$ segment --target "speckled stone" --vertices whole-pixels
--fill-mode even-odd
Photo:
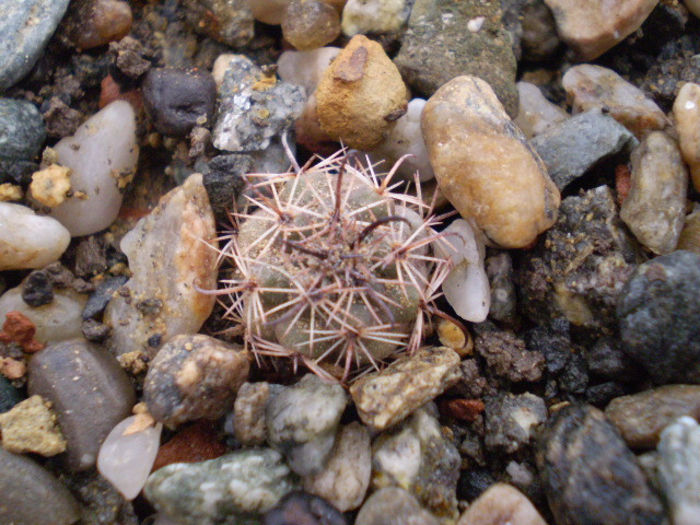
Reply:
[[[16,160],[33,160],[40,150],[46,136],[46,128],[42,117],[35,105],[28,101],[4,98],[0,98],[0,159],[9,161]]]
[[[265,410],[272,393],[271,385],[266,382],[246,383],[239,388],[234,404],[233,423],[234,435],[239,442],[246,446],[262,445],[266,438],[266,429]]]
[[[45,457],[53,456],[66,450],[66,442],[57,425],[55,415],[40,396],[34,395],[16,405],[9,411],[0,415],[0,429],[2,433],[2,447],[7,450],[19,454],[29,452],[36,453]]]
[[[488,399],[485,405],[485,445],[491,450],[503,450],[509,454],[516,452],[529,444],[536,434],[538,427],[544,424],[547,418],[547,410],[543,399],[531,393],[527,392],[522,394],[513,395],[509,393]]]
[[[234,48],[245,46],[254,37],[254,23],[253,14],[246,0],[185,0],[184,4],[186,20],[196,31]]]

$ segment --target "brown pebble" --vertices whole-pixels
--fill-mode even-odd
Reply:
[[[618,205],[622,205],[629,192],[631,184],[631,175],[629,167],[626,165],[618,165],[615,169],[615,186],[617,194],[617,201]]]
[[[479,399],[456,399],[442,400],[439,404],[440,412],[454,418],[469,422],[475,421],[479,414],[483,412],[485,408],[483,401]]]
[[[341,29],[339,13],[333,7],[319,0],[292,0],[287,7],[281,26],[284,38],[298,50],[309,50],[321,47],[333,41],[339,36]]]
[[[133,19],[131,8],[126,2],[115,0],[74,0],[71,4],[69,12],[65,22],[69,39],[79,49],[84,50],[104,45],[110,42],[119,40],[129,33]]]
[[[19,360],[7,357],[0,357],[0,374],[11,380],[18,379],[24,376],[26,372],[26,366],[24,362]]]
[[[5,342],[13,341],[19,344],[26,353],[34,353],[44,348],[44,345],[34,339],[36,328],[30,319],[18,311],[11,311],[6,314],[6,318],[3,324],[2,332],[0,332],[0,341]]]
[[[173,463],[191,463],[214,459],[224,454],[227,450],[226,446],[218,440],[214,424],[206,421],[199,421],[183,429],[167,442],[160,447],[154,463],[152,472]]]
[[[143,108],[143,99],[139,90],[132,90],[124,92],[121,91],[121,87],[116,83],[111,75],[107,75],[102,81],[100,95],[98,105],[100,109],[106,106],[116,100],[123,100],[131,104],[135,111],[138,112]]]

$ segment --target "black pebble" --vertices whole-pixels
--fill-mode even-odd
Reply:
[[[25,303],[33,307],[37,307],[51,303],[54,298],[52,282],[46,272],[40,270],[30,273],[22,289],[22,298]]]

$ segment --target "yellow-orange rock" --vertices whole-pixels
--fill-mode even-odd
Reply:
[[[422,115],[422,131],[436,178],[442,192],[464,218],[473,218],[486,235],[494,242],[506,248],[522,248],[533,242],[538,234],[550,227],[556,220],[560,197],[559,192],[549,177],[542,161],[534,150],[529,146],[523,133],[510,119],[488,83],[474,76],[459,76],[445,84],[428,100]]]
[[[696,190],[700,192],[700,85],[690,82],[683,85],[673,105],[673,115],[675,119],[679,138],[679,143],[683,159],[689,167],[693,184]]]

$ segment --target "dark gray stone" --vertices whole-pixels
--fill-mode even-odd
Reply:
[[[602,337],[586,350],[585,355],[589,372],[595,376],[606,379],[621,381],[627,381],[634,380],[637,376],[638,368],[624,352],[621,343],[617,338],[607,337]]]
[[[633,454],[600,410],[587,406],[571,405],[562,409],[551,419],[541,441],[537,455],[539,469],[546,495],[556,523],[565,523],[569,525],[626,525],[632,522],[639,525],[655,525],[663,522],[664,512],[661,503],[649,486]]]
[[[0,413],[8,411],[15,405],[21,401],[22,397],[19,392],[4,376],[0,375]]]
[[[104,478],[97,472],[80,473],[69,475],[61,475],[60,480],[66,484],[81,505],[82,509],[81,525],[138,525],[139,521],[130,501],[126,501],[122,495]]]
[[[317,496],[301,491],[294,491],[282,498],[277,505],[262,517],[262,525],[347,525],[346,519],[338,510],[325,500]]]
[[[584,113],[581,113],[554,125],[530,140],[531,144],[545,163],[551,178],[560,190],[583,175],[594,166],[603,160],[623,151],[631,151],[638,143],[633,134],[611,117],[603,114],[597,108]]]
[[[402,38],[400,51],[394,60],[402,75],[409,85],[427,99],[441,86],[458,75],[475,75],[489,83],[510,116],[514,118],[518,110],[518,93],[515,85],[516,61],[511,45],[511,37],[502,24],[499,0],[416,0],[408,22],[408,27]],[[469,21],[484,16],[483,25],[476,31],[469,31],[468,26]]]
[[[30,395],[38,394],[53,404],[63,434],[67,441],[67,449],[64,457],[70,470],[85,470],[94,466],[101,443],[116,424],[129,415],[135,400],[134,390],[126,374],[117,361],[105,350],[92,345],[80,338],[50,345],[33,356],[28,365],[28,390]]]
[[[91,294],[86,303],[82,313],[82,318],[85,320],[94,318],[103,312],[112,297],[113,293],[117,291],[121,286],[125,284],[128,279],[126,276],[116,276],[105,279],[97,285],[95,291]]]
[[[508,394],[487,399],[485,406],[485,444],[490,449],[499,449],[511,454],[528,445],[538,429],[547,419],[547,409],[543,399],[531,393],[515,395]]]
[[[38,307],[52,302],[54,297],[53,290],[53,284],[46,272],[41,270],[38,270],[31,273],[22,284],[22,298],[25,303],[33,307]]]
[[[43,118],[36,107],[28,101],[3,98],[0,101],[0,159],[8,161],[31,161],[39,152],[46,137],[46,131]],[[0,7],[1,12],[4,7]]]
[[[0,448],[0,523],[16,525],[34,525],[44,523],[49,523],[57,525],[66,525],[76,522],[80,517],[80,510],[78,504],[65,487],[45,469],[27,457],[14,454]]]
[[[0,65],[0,92],[13,85],[28,73],[37,61],[68,7],[69,0],[13,0],[0,3]]]
[[[617,308],[621,338],[626,352],[643,366],[657,384],[664,384],[672,381],[700,383],[700,255],[682,250],[663,256],[657,257],[639,266],[621,291]]]
[[[149,70],[142,85],[142,89],[145,106],[157,130],[165,135],[184,136],[197,124],[197,120],[204,117],[209,124],[213,117],[216,98],[216,85],[211,74],[205,71],[195,70],[186,71],[166,68],[159,68]]]
[[[560,41],[557,33],[555,21],[550,9],[542,0],[526,0],[521,13],[522,19],[522,28],[521,41],[522,55],[525,59],[535,61],[545,60],[555,53],[560,44]]]
[[[517,298],[513,276],[512,258],[507,252],[503,252],[485,259],[485,265],[491,289],[491,303],[488,316],[497,321],[508,323],[514,323],[517,319]]]
[[[212,209],[215,215],[219,220],[228,218],[228,213],[232,210],[235,200],[245,186],[245,181],[242,176],[252,172],[254,159],[250,156],[241,154],[228,154],[226,155],[219,155],[211,159],[202,171],[203,175],[203,183],[207,191]]]
[[[506,378],[510,381],[515,382],[527,381],[531,382],[540,380],[545,366],[545,360],[542,354],[536,351],[528,351],[523,340],[510,331],[500,330],[494,325],[488,322],[476,325],[475,351],[485,359],[490,370],[497,375]]]

